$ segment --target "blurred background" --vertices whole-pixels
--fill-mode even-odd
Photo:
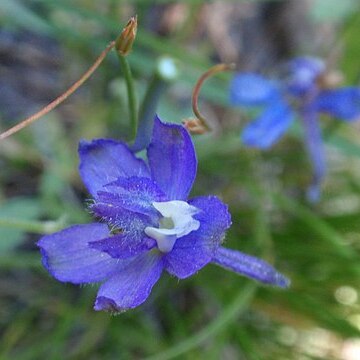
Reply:
[[[248,149],[241,144],[239,133],[250,117],[229,104],[228,89],[232,73],[223,74],[207,81],[201,92],[200,107],[214,129],[213,133],[195,137],[200,169],[192,195],[216,194],[229,204],[233,222],[225,240],[228,246],[266,259],[292,280],[291,289],[283,290],[256,285],[252,281],[210,265],[191,278],[181,281],[164,275],[145,305],[116,317],[92,310],[96,292],[95,286],[81,287],[60,283],[50,277],[42,267],[35,243],[42,236],[72,224],[92,221],[85,204],[88,196],[78,174],[77,144],[81,138],[108,137],[126,140],[129,132],[126,88],[116,56],[112,52],[90,80],[60,107],[33,125],[0,143],[0,359],[250,359],[333,359],[360,360],[359,250],[360,240],[360,122],[349,124],[324,117],[322,124],[329,170],[319,204],[309,205],[305,199],[305,191],[311,179],[311,169],[297,124],[282,140],[267,152]],[[333,67],[343,71],[345,85],[358,85],[360,74],[360,1],[346,0],[263,1],[147,0],[0,0],[0,132],[36,111],[60,94],[81,76],[110,41],[116,38],[131,15],[138,14],[138,35],[129,59],[134,74],[139,100],[144,96],[159,58],[166,55],[175,59],[180,75],[162,94],[157,112],[164,121],[179,122],[191,115],[191,91],[199,76],[217,62],[235,62],[238,70],[251,70],[267,75],[276,74],[286,61],[297,55],[308,55],[331,59]]]

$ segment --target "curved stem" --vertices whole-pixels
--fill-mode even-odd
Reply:
[[[198,99],[201,88],[205,80],[210,77],[220,72],[226,71],[235,69],[234,68],[234,64],[219,64],[212,67],[201,76],[196,83],[192,93],[192,108],[195,115],[199,120],[200,121],[202,126],[207,130],[211,130],[210,126],[207,123],[205,118],[201,113],[198,107]]]
[[[240,314],[245,310],[255,294],[258,285],[250,283],[241,289],[231,302],[217,318],[196,334],[189,337],[163,352],[146,359],[149,360],[166,360],[174,358],[183,354],[201,345],[204,341],[208,340],[223,330],[228,324],[237,319]]]
[[[40,118],[48,113],[69,97],[73,93],[90,77],[99,66],[105,58],[106,56],[115,45],[115,41],[112,41],[99,56],[91,67],[86,71],[82,77],[71,86],[68,90],[38,112],[34,114],[22,121],[18,124],[4,132],[0,134],[0,140],[2,140],[31,124]]]
[[[127,89],[129,113],[131,126],[131,140],[133,140],[136,136],[138,124],[137,109],[137,104],[135,88],[133,79],[130,67],[126,57],[118,53],[118,56],[125,80]]]

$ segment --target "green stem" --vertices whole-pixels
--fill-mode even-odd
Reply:
[[[12,228],[21,230],[32,233],[49,234],[62,229],[65,226],[63,217],[56,221],[46,221],[42,222],[38,221],[24,220],[14,219],[0,218],[0,227]]]
[[[163,57],[158,59],[156,67],[141,104],[139,115],[139,123],[137,135],[134,143],[131,147],[133,152],[137,152],[143,150],[149,145],[151,138],[154,120],[160,99],[170,83],[175,80],[178,76],[179,71],[175,61],[169,57]]]
[[[132,73],[128,62],[126,57],[118,54],[118,56],[123,74],[125,79],[127,89],[128,99],[128,104],[130,120],[131,128],[131,140],[135,139],[137,131],[138,124],[137,111],[137,104],[135,88]]]
[[[196,334],[187,338],[165,351],[156,355],[147,358],[147,360],[166,360],[174,358],[183,354],[197,347],[226,328],[227,325],[238,318],[241,313],[246,310],[250,302],[254,297],[257,287],[255,283],[251,282],[240,290],[233,300],[216,319]]]
[[[131,147],[132,151],[136,152],[140,151],[148,146],[150,142],[152,132],[153,124],[153,120],[156,113],[158,102],[162,94],[168,85],[155,74],[150,82],[143,101],[142,104],[139,117],[139,126],[137,136],[134,143]]]

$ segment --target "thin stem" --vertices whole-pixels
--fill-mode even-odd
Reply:
[[[326,163],[323,145],[322,143],[321,130],[318,117],[314,110],[309,107],[304,107],[301,118],[304,130],[304,139],[306,148],[313,171],[312,181],[307,191],[307,197],[310,202],[315,203],[320,200],[321,185],[326,173]]]
[[[156,109],[160,98],[167,86],[167,83],[163,81],[156,75],[154,75],[151,80],[148,87],[144,97],[141,107],[139,115],[139,124],[138,131],[136,136],[135,141],[131,148],[133,152],[137,152],[144,149],[149,145],[151,137],[154,117],[156,113]]]
[[[133,78],[129,64],[126,57],[118,53],[118,57],[121,65],[127,88],[129,113],[131,126],[131,140],[135,139],[137,131],[138,124],[137,109],[137,104],[135,88]]]
[[[176,63],[171,57],[161,57],[157,62],[156,67],[141,104],[139,113],[138,128],[135,140],[130,149],[134,152],[140,151],[146,148],[149,144],[151,139],[155,115],[161,97],[171,82],[172,82],[178,77],[179,73]]]
[[[219,64],[212,67],[201,76],[196,83],[192,93],[192,108],[195,115],[199,120],[200,121],[202,126],[207,130],[211,130],[210,126],[207,123],[205,118],[201,113],[198,107],[198,100],[200,91],[203,84],[205,80],[214,75],[220,72],[226,71],[235,69],[234,68],[234,64]]]
[[[12,219],[0,218],[0,227],[12,228],[21,230],[32,233],[49,234],[62,229],[65,226],[63,217],[56,221],[43,221],[45,222],[26,220]]]
[[[166,360],[174,358],[183,354],[197,347],[226,328],[227,325],[238,318],[241,313],[246,310],[249,304],[255,295],[257,287],[255,283],[251,282],[240,290],[233,300],[216,319],[196,334],[189,337],[182,341],[181,341],[174,346],[163,352],[146,359],[149,360]]]
[[[4,132],[0,136],[0,140],[2,140],[31,124],[40,118],[48,113],[69,97],[73,93],[90,77],[99,66],[113,47],[114,47],[116,42],[112,41],[99,56],[91,67],[86,71],[82,77],[71,86],[68,90],[53,101],[38,112],[34,114],[22,121],[18,124]]]

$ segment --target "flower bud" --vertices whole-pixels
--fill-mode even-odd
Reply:
[[[135,17],[131,17],[127,24],[121,33],[116,40],[115,44],[115,48],[119,55],[123,56],[127,56],[130,52],[136,36],[137,28],[137,16],[133,16]]]

